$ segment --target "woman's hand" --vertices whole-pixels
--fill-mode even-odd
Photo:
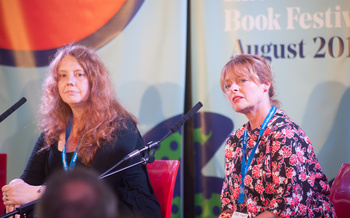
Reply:
[[[41,186],[32,186],[26,183],[21,179],[13,179],[9,184],[2,187],[3,200],[5,205],[6,205],[6,209],[12,210],[16,207],[9,207],[12,206],[18,206],[35,200],[39,198],[40,198],[41,194],[43,194],[38,191],[40,187]]]

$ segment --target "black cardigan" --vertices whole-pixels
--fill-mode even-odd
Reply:
[[[121,217],[161,217],[160,206],[151,185],[148,174],[147,169],[145,165],[139,165],[105,178],[104,179],[114,190],[118,199],[119,205],[119,210]],[[119,131],[114,133],[118,136],[117,140],[112,143],[105,143],[102,147],[98,149],[91,168],[99,174],[101,174],[113,166],[131,152],[142,147],[144,143],[140,134],[133,122],[129,120],[127,124],[128,129]],[[21,177],[25,182],[31,185],[41,185],[45,183],[48,177],[58,170],[63,170],[63,166],[61,156],[61,151],[58,150],[58,142],[55,142],[50,149],[38,152],[44,144],[44,138],[42,133],[36,143],[26,167]],[[140,161],[141,157],[137,156],[117,167],[118,169]],[[67,161],[69,164],[74,152],[67,153]],[[79,157],[76,166],[86,166],[80,162]]]

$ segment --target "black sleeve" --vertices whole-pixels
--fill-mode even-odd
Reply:
[[[40,151],[39,153],[39,150],[43,147],[44,143],[44,136],[45,135],[41,134],[36,143],[34,147],[25,169],[23,173],[20,178],[30,185],[42,185],[45,181],[46,178],[45,173],[45,169],[47,161],[48,150]]]
[[[151,218],[160,217],[160,207],[150,183],[146,166],[141,164],[115,174],[103,179],[108,183],[109,183],[116,193],[119,199],[119,209],[121,214],[134,215],[131,217],[153,217]],[[117,140],[112,144],[104,146],[97,151],[94,162],[92,167],[100,174],[104,172],[113,166],[121,160],[128,154],[144,146],[142,138],[137,128],[133,122],[129,120],[127,123],[128,129],[117,132]],[[141,161],[141,155],[140,155],[129,159],[131,160],[126,161],[111,171],[112,172]]]
[[[119,130],[116,134],[117,138],[114,142],[105,144],[102,148],[97,150],[95,157],[92,167],[100,174],[104,173],[107,170],[122,160],[125,156],[139,148],[143,146],[143,141],[135,125],[131,121],[127,121],[127,129]],[[114,185],[118,185],[125,171],[123,171],[104,178]],[[123,162],[117,167],[110,172],[113,172],[119,170],[131,164],[130,160]],[[133,160],[134,163],[141,159],[136,157],[137,160]]]

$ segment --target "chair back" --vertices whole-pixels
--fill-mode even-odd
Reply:
[[[350,207],[350,164],[348,163],[343,163],[335,178],[331,187],[331,192],[330,199],[333,204],[335,208],[336,214],[338,218],[345,218],[349,217]]]
[[[151,183],[161,207],[162,218],[171,218],[171,213],[173,194],[177,175],[180,162],[177,160],[155,160],[153,163],[147,164],[147,167]]]
[[[2,186],[6,185],[7,173],[6,175],[7,161],[7,154],[3,153],[1,153],[0,156],[0,188],[1,190]],[[2,214],[5,208],[5,205],[4,205],[1,200],[0,207],[0,214]]]

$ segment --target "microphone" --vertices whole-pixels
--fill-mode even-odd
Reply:
[[[148,143],[142,148],[134,151],[125,156],[122,160],[99,176],[99,180],[109,176],[118,172],[120,171],[116,171],[109,173],[110,171],[118,166],[125,161],[129,159],[139,155],[146,151],[149,151],[158,149],[160,142],[162,141],[171,134],[178,130],[181,126],[191,118],[203,105],[200,101],[194,107],[190,109],[190,111],[185,114],[170,130],[162,139],[156,142],[152,142],[152,141]],[[154,161],[154,156],[152,158]],[[144,163],[148,163],[149,159],[148,161]],[[154,150],[153,153],[155,152]]]
[[[175,132],[186,122],[204,105],[199,101],[194,107],[190,109],[190,111],[186,114],[171,128],[171,132],[173,133]]]
[[[0,119],[0,123],[16,110],[21,106],[27,101],[25,97],[22,97],[22,98],[6,111],[2,114],[1,113]]]
[[[163,138],[157,142],[152,142],[152,141],[146,144],[143,148],[135,150],[129,154],[123,159],[124,161],[136,156],[140,155],[142,153],[147,150],[149,151],[154,149],[158,149],[160,142],[162,141],[171,134],[175,132],[186,122],[204,105],[200,102],[199,102],[193,107],[177,122]]]

